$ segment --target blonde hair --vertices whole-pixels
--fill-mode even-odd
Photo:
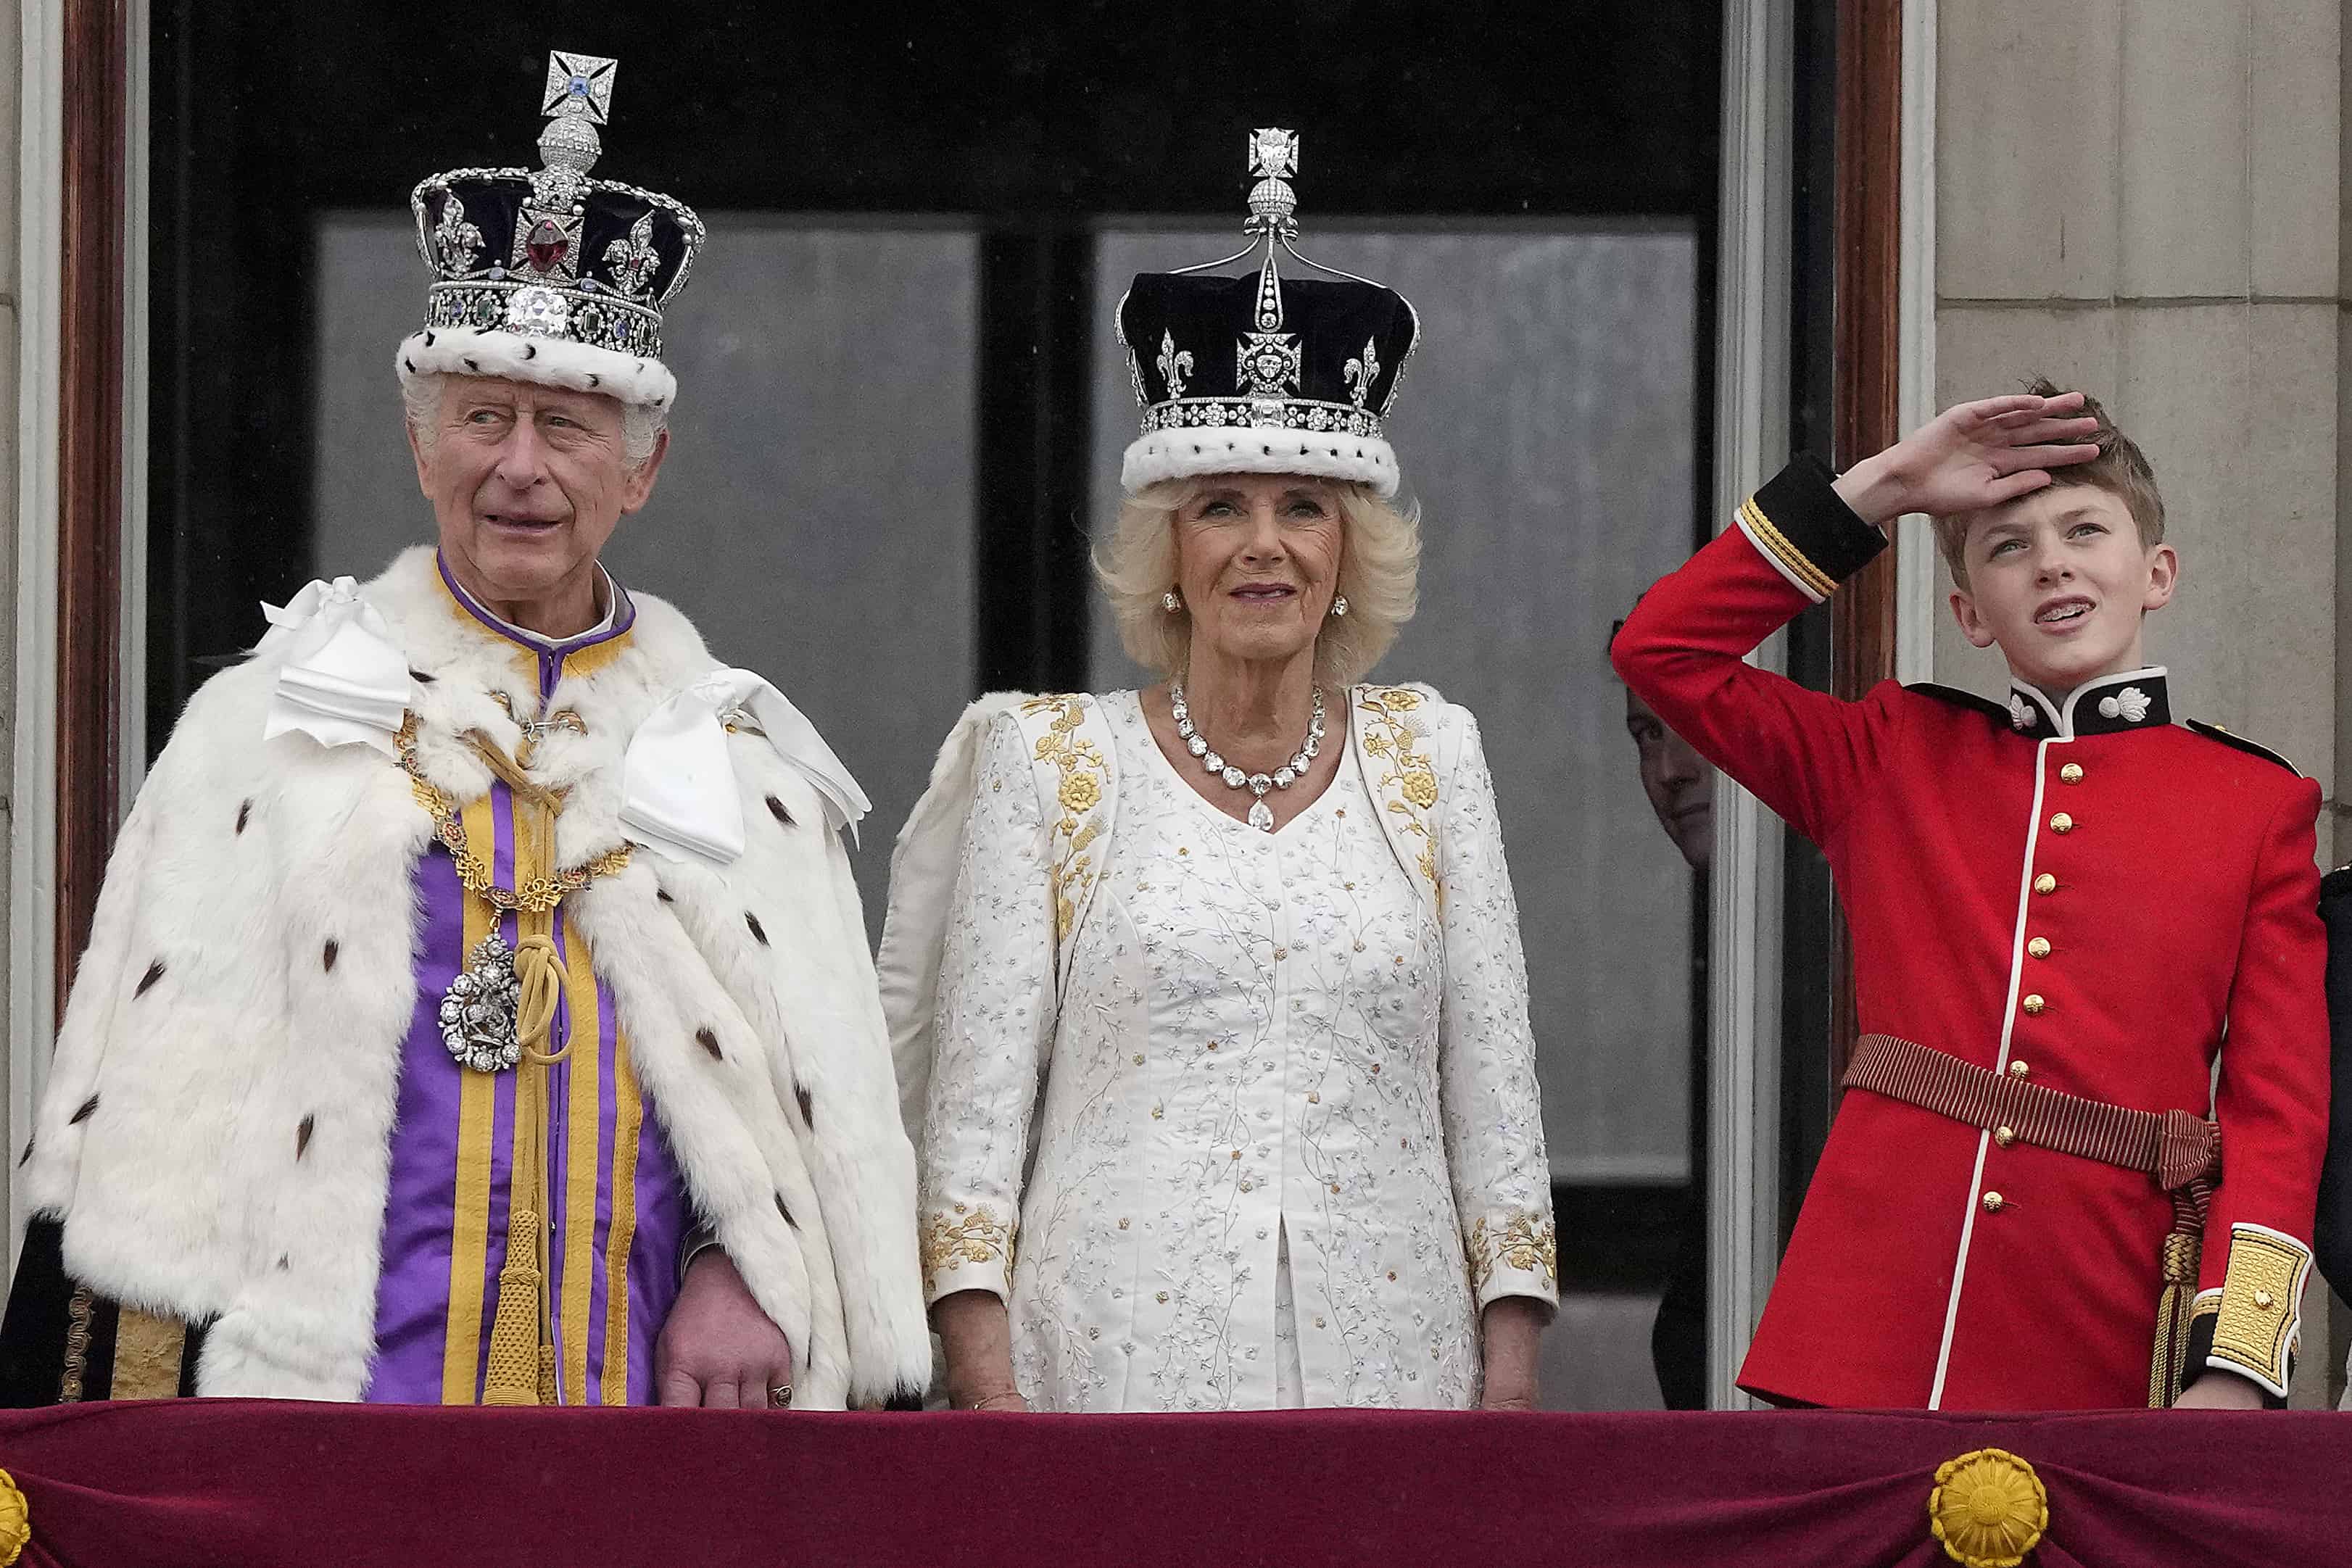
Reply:
[[[1333,685],[1351,685],[1376,665],[1416,609],[1420,543],[1418,508],[1402,512],[1382,501],[1364,484],[1317,480],[1332,486],[1344,528],[1337,593],[1348,599],[1348,615],[1326,618],[1316,643],[1317,677]],[[1093,551],[1094,572],[1110,602],[1124,647],[1138,663],[1165,677],[1183,670],[1189,656],[1192,618],[1188,609],[1166,610],[1161,598],[1176,582],[1175,515],[1211,484],[1213,476],[1165,480],[1149,486],[1124,501],[1108,538]]]

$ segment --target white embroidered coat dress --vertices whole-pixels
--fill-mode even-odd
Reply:
[[[1364,688],[1349,695],[1353,740],[1331,786],[1273,835],[1216,810],[1157,748],[1134,692],[1078,700],[1079,736],[1115,754],[1116,829],[1086,912],[1057,956],[1052,801],[1036,783],[1041,747],[1008,713],[987,728],[946,936],[923,1151],[926,1294],[983,1289],[1008,1298],[1016,1383],[1033,1408],[1083,1411],[1206,1410],[1305,1406],[1472,1406],[1480,1394],[1478,1310],[1502,1294],[1556,1301],[1556,1260],[1520,940],[1488,773],[1469,714],[1406,688]],[[1429,854],[1410,869],[1382,829],[1381,785],[1395,788],[1395,738],[1437,790]]]

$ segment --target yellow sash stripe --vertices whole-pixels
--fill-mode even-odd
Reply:
[[[566,1226],[561,1322],[564,1336],[564,1389],[567,1401],[596,1404],[587,1383],[588,1316],[595,1264],[593,1247],[599,1180],[599,1113],[601,1095],[601,1023],[595,978],[584,939],[575,929],[566,932],[566,998],[571,1018],[567,1143]]]
[[[459,1068],[461,1081],[457,1157],[453,1207],[452,1255],[445,1341],[443,1404],[474,1405],[478,1399],[488,1227],[488,1211],[497,1077]],[[467,954],[494,930],[494,911],[481,899],[467,897],[464,901],[464,954]],[[488,847],[496,841],[492,803],[487,797],[463,809],[461,819],[470,842]]]
[[[607,1314],[601,1381],[604,1404],[627,1404],[630,1366],[628,1264],[633,1248],[635,1223],[635,1188],[642,1113],[642,1098],[627,1040],[615,1031],[615,1125],[613,1158],[613,1213],[606,1250]]]
[[[1757,541],[1774,555],[1785,567],[1823,598],[1832,595],[1837,586],[1836,580],[1810,560],[1768,517],[1751,497],[1741,505],[1740,513]]]

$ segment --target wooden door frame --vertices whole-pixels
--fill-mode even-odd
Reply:
[[[60,0],[65,46],[61,61],[62,171],[59,217],[56,667],[55,710],[54,1012],[61,1018],[74,969],[89,935],[121,808],[123,673],[121,658],[123,606],[126,295],[130,164],[131,8],[127,0]]]
[[[1838,0],[1835,139],[1833,366],[1832,373],[1832,462],[1841,471],[1900,439],[1904,396],[1904,170],[1905,0]],[[1832,602],[1832,691],[1851,701],[1897,673],[1899,602],[1898,549],[1888,550],[1843,586]],[[1832,1000],[1829,1070],[1832,1103],[1857,1034],[1851,938],[1840,911],[1826,972]]]

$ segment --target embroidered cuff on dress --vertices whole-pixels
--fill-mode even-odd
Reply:
[[[2189,1344],[2189,1363],[2245,1375],[2279,1400],[2285,1398],[2294,1354],[2299,1347],[2299,1305],[2313,1258],[2308,1247],[2288,1235],[2256,1223],[2233,1224],[2223,1288],[2201,1293],[2194,1305]]]
[[[1802,454],[1741,506],[1737,523],[1753,545],[1785,578],[1815,602],[1822,600],[1888,546],[1885,535],[1857,517],[1832,490],[1833,475],[1819,459]]]
[[[1005,1219],[989,1208],[958,1204],[925,1216],[920,1239],[926,1305],[946,1295],[968,1290],[984,1290],[1009,1299],[1009,1279],[1014,1257],[1017,1222]]]
[[[1554,1221],[1547,1215],[1522,1210],[1502,1211],[1477,1218],[1465,1236],[1465,1254],[1477,1306],[1482,1309],[1499,1296],[1528,1296],[1556,1305],[1558,1295],[1557,1240]]]

